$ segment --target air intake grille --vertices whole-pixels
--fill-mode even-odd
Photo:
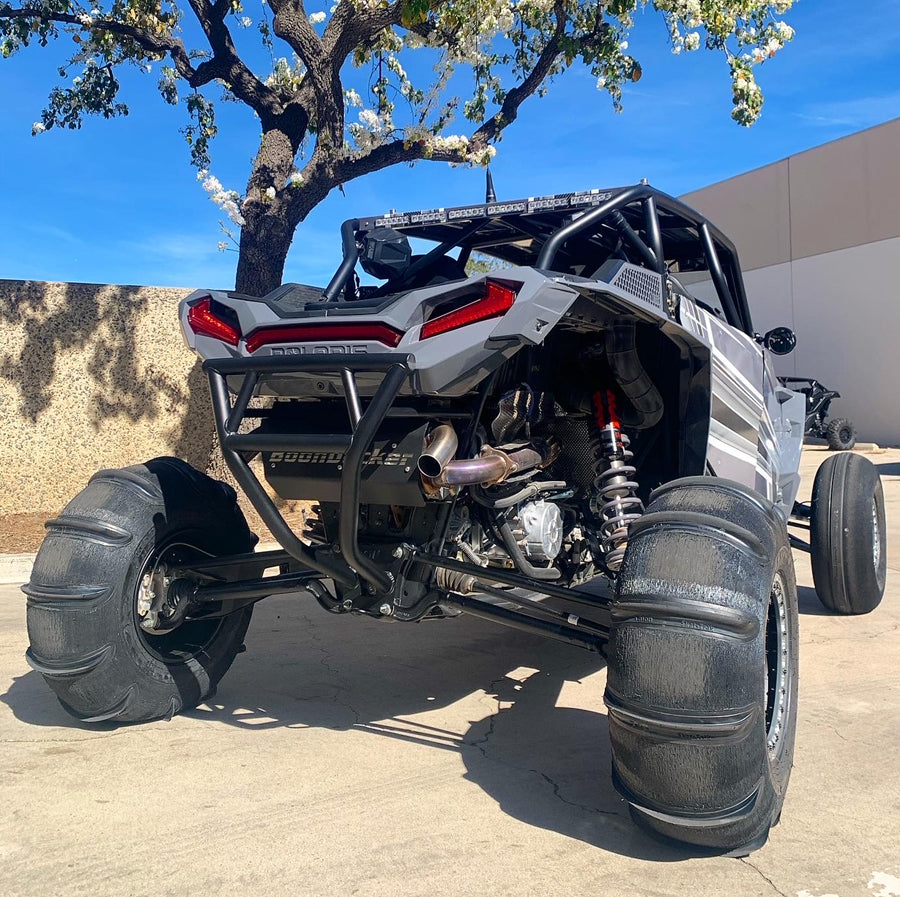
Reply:
[[[662,312],[663,308],[662,293],[662,280],[660,274],[625,263],[610,284]]]

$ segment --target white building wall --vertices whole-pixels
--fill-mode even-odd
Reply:
[[[842,395],[831,404],[830,417],[846,417],[855,423],[860,441],[874,441],[881,445],[900,446],[900,237],[745,272],[744,280],[755,329],[761,333],[778,326],[790,326],[797,335],[797,348],[789,355],[774,358],[776,372],[783,376],[813,377]],[[709,279],[688,285],[689,290],[702,299],[714,297],[714,287]]]
[[[778,325],[792,326],[798,341],[794,353],[776,360],[778,374],[816,378],[843,396],[832,404],[831,415],[850,418],[856,425],[860,440],[900,447],[900,167],[900,123],[899,119],[692,193],[683,200],[705,214],[735,242],[740,257],[755,329],[761,333]],[[707,283],[689,287],[701,296]]]

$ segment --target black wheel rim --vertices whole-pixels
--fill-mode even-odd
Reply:
[[[225,621],[223,617],[182,622],[178,627],[167,633],[152,633],[141,624],[146,614],[141,614],[142,586],[149,579],[161,582],[164,577],[166,565],[183,564],[188,561],[211,557],[211,553],[192,544],[187,538],[177,537],[154,549],[141,567],[133,603],[136,629],[143,645],[150,654],[168,665],[184,664],[204,652],[214,640]]]

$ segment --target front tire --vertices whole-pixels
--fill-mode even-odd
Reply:
[[[816,591],[823,604],[835,613],[847,615],[864,614],[872,611],[882,600],[886,582],[887,560],[886,528],[883,489],[877,469],[869,460],[851,452],[827,457],[818,470],[813,484],[810,544],[812,573]]]
[[[86,722],[132,722],[164,718],[193,707],[210,695],[237,655],[249,624],[252,606],[212,619],[183,622],[166,635],[150,634],[141,626],[149,581],[158,576],[162,564],[251,551],[255,540],[236,504],[235,491],[175,458],[158,458],[141,465],[99,472],[48,526],[48,533],[36,557],[30,582],[25,587],[30,645],[26,655],[31,666],[41,673],[66,710]]]
[[[612,608],[607,700],[615,786],[630,803],[635,821],[658,835],[706,848],[742,856],[761,846],[779,818],[790,774],[796,726],[798,621],[795,576],[785,523],[768,500],[742,485],[710,477],[677,480],[655,491],[645,515],[633,525]]]

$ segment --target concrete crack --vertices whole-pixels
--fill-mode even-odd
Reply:
[[[515,764],[495,755],[488,753],[487,744],[495,732],[495,725],[502,713],[511,709],[513,703],[508,707],[501,707],[502,701],[496,697],[497,711],[490,716],[488,722],[488,728],[485,734],[479,738],[472,741],[463,741],[462,748],[472,747],[478,750],[485,759],[511,769],[532,774],[541,778],[552,788],[553,796],[568,806],[590,813],[609,816],[616,816],[621,815],[616,811],[599,809],[567,799],[561,792],[561,786],[548,775],[540,770]],[[496,691],[496,686],[508,678],[504,676],[496,679],[491,682],[487,691],[491,692]]]
[[[307,624],[306,630],[310,637],[310,645],[321,653],[320,664],[330,675],[329,680],[333,693],[330,698],[332,702],[345,708],[353,715],[354,720],[352,725],[359,725],[362,721],[362,714],[352,705],[338,695],[351,691],[350,687],[346,682],[341,671],[332,664],[329,651],[322,641],[308,617],[301,615],[301,619]]]
[[[738,861],[754,870],[759,876],[763,878],[772,889],[782,897],[788,897],[788,895],[777,887],[771,879],[756,866],[746,857],[741,857]]]
[[[552,787],[554,796],[567,805],[574,807],[586,812],[610,816],[617,816],[621,815],[617,811],[600,809],[569,800],[560,793],[560,785],[545,773],[534,769],[528,771],[540,776]]]
[[[494,758],[489,758],[483,747],[488,741],[494,733],[495,724],[501,713],[509,709],[501,706],[502,702],[499,697],[493,697],[497,707],[496,711],[489,716],[488,729],[486,733],[481,737],[473,741],[467,741],[463,742],[463,746],[476,747],[487,759],[496,759]],[[504,675],[491,681],[486,691],[486,696],[498,690],[497,686],[508,678]]]

